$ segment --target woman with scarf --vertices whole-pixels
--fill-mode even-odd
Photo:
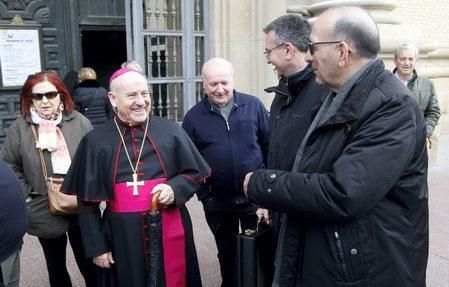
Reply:
[[[21,101],[21,115],[8,127],[2,155],[3,159],[8,163],[17,175],[21,182],[23,191],[28,202],[39,196],[46,196],[47,190],[40,159],[38,149],[42,150],[46,164],[48,176],[57,177],[64,177],[70,165],[71,161],[80,141],[92,128],[89,120],[74,110],[74,104],[64,84],[54,72],[40,72],[29,76],[24,84],[20,93]],[[49,217],[59,217],[57,222],[62,222],[64,226],[59,234],[49,236],[43,231],[30,229],[31,222],[29,222],[28,233],[37,236],[44,252],[51,286],[72,286],[66,266],[66,253],[67,237],[69,238],[77,264],[86,282],[86,286],[96,286],[96,272],[93,263],[85,258],[80,233],[78,215],[64,216],[49,215]],[[35,126],[36,136],[33,135],[32,126]]]

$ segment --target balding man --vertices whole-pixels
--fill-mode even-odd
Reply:
[[[245,181],[247,194],[252,202],[284,213],[276,258],[276,268],[273,286],[424,286],[428,253],[428,198],[427,175],[426,124],[419,107],[406,87],[390,72],[385,70],[383,62],[377,58],[380,44],[377,26],[369,14],[360,8],[352,7],[340,7],[324,11],[313,24],[307,58],[312,64],[318,83],[325,85],[333,91],[325,100],[298,150],[292,172],[273,170],[260,170],[247,176]]]
[[[82,237],[87,257],[92,257],[95,264],[100,267],[100,278],[103,282],[102,286],[131,286],[135,287],[154,286],[201,286],[201,282],[192,232],[191,222],[185,204],[193,195],[200,184],[210,173],[208,166],[183,130],[175,123],[151,115],[151,98],[147,82],[143,75],[131,68],[121,68],[111,76],[109,97],[112,104],[117,110],[117,115],[102,127],[85,136],[80,144],[64,183],[63,190],[69,193],[77,194],[80,206],[79,218],[82,232]],[[160,191],[158,202],[162,210],[162,225],[161,246],[162,258],[158,261],[162,267],[154,272],[160,275],[148,286],[147,281],[149,273],[156,266],[148,266],[148,253],[152,256],[156,256],[150,246],[155,238],[148,233],[149,224],[147,215],[153,195],[156,191]],[[106,201],[106,207],[102,216],[98,205],[102,201]]]
[[[255,97],[233,90],[234,70],[232,65],[229,61],[219,58],[214,58],[206,62],[203,66],[202,72],[205,94],[201,102],[188,111],[183,122],[183,127],[212,169],[212,174],[198,193],[198,197],[203,203],[206,219],[216,241],[222,278],[222,286],[236,286],[235,267],[236,242],[235,236],[238,232],[240,222],[242,230],[256,228],[256,207],[249,203],[243,192],[243,181],[246,173],[261,168],[265,162],[268,145],[269,129],[269,123],[268,114],[261,101]]]

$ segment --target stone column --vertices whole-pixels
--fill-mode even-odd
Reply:
[[[211,39],[211,57],[223,57],[233,62],[236,71],[235,88],[240,91],[250,93],[261,98],[268,108],[273,97],[266,94],[262,89],[277,82],[272,69],[271,65],[267,65],[263,54],[265,46],[265,35],[262,30],[264,26],[277,17],[284,14],[286,10],[286,5],[285,1],[260,0],[229,0],[225,1],[215,0],[210,3]]]

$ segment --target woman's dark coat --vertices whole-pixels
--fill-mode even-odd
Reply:
[[[75,104],[75,108],[91,121],[92,125],[94,128],[99,126],[106,122],[107,120],[112,118],[113,113],[111,104],[108,98],[106,89],[100,86],[98,82],[94,80],[86,80],[75,86],[72,96],[73,100]]]

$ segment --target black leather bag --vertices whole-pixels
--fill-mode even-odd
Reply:
[[[64,234],[67,230],[69,226],[69,220],[61,216],[51,214],[49,205],[49,201],[47,195],[34,194],[26,199],[27,206],[28,223],[27,234],[34,235],[43,238],[55,238],[60,236]]]
[[[237,287],[260,287],[271,286],[274,272],[274,263],[275,243],[273,229],[269,227],[260,228],[260,225],[257,230],[244,230],[241,234],[237,235]]]

